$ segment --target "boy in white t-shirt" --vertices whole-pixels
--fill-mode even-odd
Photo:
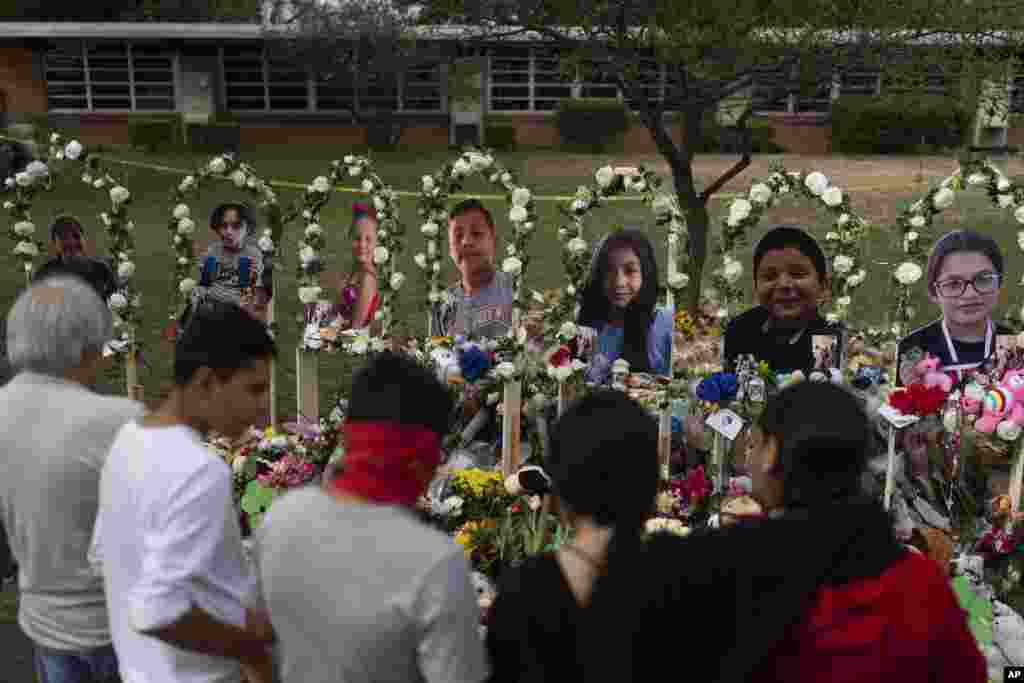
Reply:
[[[202,436],[210,430],[236,437],[263,415],[269,389],[269,362],[276,352],[265,325],[234,304],[217,304],[201,308],[176,344],[174,392],[157,411],[122,428],[114,442],[100,479],[100,501],[91,554],[103,573],[113,641],[125,683],[187,682],[192,683],[235,683],[241,680],[240,661],[246,663],[250,681],[269,680],[271,665],[267,647],[274,639],[266,613],[248,607],[256,584],[245,559],[237,516],[232,505],[232,475],[229,467],[203,445]]]

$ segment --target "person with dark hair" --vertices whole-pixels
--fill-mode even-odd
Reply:
[[[881,503],[862,494],[861,476],[872,453],[873,436],[861,399],[833,383],[803,382],[786,389],[768,401],[755,426],[750,455],[753,495],[769,517],[685,538],[663,536],[650,542],[638,561],[631,556],[610,557],[607,572],[597,584],[584,642],[590,652],[585,673],[603,676],[602,680],[630,680],[658,652],[678,641],[678,632],[665,626],[681,613],[717,615],[714,628],[689,630],[685,644],[699,655],[685,668],[689,679],[711,681],[875,682],[938,681],[984,683],[987,666],[948,581],[936,562],[898,543]],[[614,640],[632,632],[621,645]]]
[[[520,567],[502,572],[487,641],[494,671],[491,682],[582,680],[580,665],[585,653],[575,654],[596,580],[611,569],[608,556],[613,552],[630,557],[641,552],[641,528],[653,509],[657,486],[657,426],[645,409],[620,391],[598,390],[571,406],[553,427],[546,466],[563,515],[575,530],[575,538],[554,553],[531,557]],[[629,638],[628,632],[618,632],[619,638]]]
[[[958,230],[947,234],[935,244],[928,261],[926,275],[929,299],[941,308],[941,318],[911,333],[899,342],[897,380],[899,386],[907,382],[913,367],[923,354],[930,354],[939,358],[944,369],[956,372],[958,377],[966,370],[977,368],[990,358],[995,350],[995,336],[1012,333],[1006,327],[992,321],[992,313],[998,304],[1004,272],[1004,259],[997,243],[989,236],[969,230]]]
[[[656,310],[658,282],[658,271],[654,250],[647,236],[640,230],[627,229],[614,232],[607,236],[595,251],[589,280],[583,291],[578,324],[597,331],[594,360],[588,372],[588,380],[600,383],[605,381],[612,363],[621,357],[629,363],[630,371],[666,375],[670,374],[673,325],[673,311],[666,309]]]
[[[190,324],[176,342],[173,391],[158,409],[137,422],[125,424],[115,440],[101,476],[99,512],[93,534],[92,560],[103,572],[114,645],[126,680],[212,682],[240,680],[240,661],[251,669],[251,677],[265,676],[271,665],[267,647],[273,640],[273,630],[264,611],[253,608],[255,579],[246,563],[239,524],[232,502],[233,478],[229,467],[203,444],[203,436],[212,431],[235,439],[262,417],[268,396],[270,363],[277,350],[264,324],[233,304],[212,303],[196,311]]]
[[[278,634],[280,679],[283,683],[342,680],[352,683],[387,680],[435,683],[479,683],[489,674],[484,648],[478,632],[480,614],[464,552],[447,537],[421,523],[413,512],[441,460],[441,440],[448,430],[453,399],[432,373],[407,356],[383,352],[355,374],[343,431],[345,448],[342,471],[325,484],[291,492],[275,502],[257,533],[256,553],[263,598]]]
[[[33,281],[39,281],[55,275],[70,274],[86,280],[96,290],[98,295],[106,302],[119,286],[118,280],[109,265],[105,261],[87,256],[87,246],[82,225],[74,216],[63,215],[55,219],[50,229],[51,242],[56,256],[38,269],[33,277]]]
[[[513,291],[511,276],[496,269],[496,228],[491,214],[479,200],[467,199],[456,205],[450,213],[448,229],[449,253],[460,274],[460,282],[447,290],[445,300],[434,308],[433,329],[435,335],[494,339],[507,335],[511,328]]]
[[[208,300],[239,305],[257,318],[264,319],[269,298],[268,283],[264,280],[265,266],[262,253],[250,236],[256,230],[255,220],[249,208],[243,204],[225,203],[216,207],[211,214],[210,227],[217,235],[219,239],[210,245],[203,259],[197,287],[193,291],[191,311],[185,314],[185,320]]]
[[[367,327],[372,323],[380,303],[374,254],[377,244],[378,221],[375,209],[370,205],[363,203],[354,203],[352,209],[352,223],[349,231],[353,261],[353,269],[340,292],[340,302],[335,305],[318,306],[317,311],[322,325],[330,323],[330,319],[340,317],[345,328],[360,329]]]
[[[757,244],[753,258],[754,295],[758,305],[738,316],[729,323],[724,336],[724,354],[727,368],[734,369],[737,357],[752,354],[757,360],[766,362],[773,372],[810,371],[814,366],[812,335],[829,327],[819,312],[819,305],[829,293],[830,279],[825,255],[815,240],[803,230],[788,226],[780,226],[769,231]]]

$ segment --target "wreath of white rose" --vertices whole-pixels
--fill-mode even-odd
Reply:
[[[31,281],[35,258],[45,249],[45,243],[34,238],[36,227],[31,217],[31,210],[35,196],[41,191],[53,190],[53,182],[49,168],[45,163],[33,161],[22,171],[4,180],[8,190],[13,190],[13,199],[4,200],[3,208],[9,213],[11,220],[7,235],[16,243],[12,253],[21,261],[27,284]],[[81,146],[75,143],[77,153],[81,153]]]
[[[752,184],[745,198],[737,198],[731,203],[729,214],[723,221],[723,230],[717,252],[722,258],[721,266],[712,272],[712,284],[721,304],[717,316],[724,321],[736,313],[735,306],[742,298],[742,291],[738,285],[743,273],[743,264],[733,255],[737,246],[745,243],[747,231],[759,223],[766,210],[777,205],[783,197],[797,195],[823,206],[834,218],[833,229],[826,234],[825,251],[831,266],[831,303],[826,315],[828,321],[834,323],[847,320],[853,293],[861,286],[867,277],[862,248],[868,225],[850,206],[848,195],[838,187],[831,185],[828,178],[820,172],[788,172],[782,165],[773,165],[771,175],[763,181]]]
[[[897,340],[906,333],[916,312],[910,304],[913,286],[923,277],[934,238],[931,230],[935,215],[955,204],[956,192],[961,191],[965,179],[968,188],[984,189],[996,207],[1013,211],[1016,222],[1024,224],[1024,187],[1010,181],[1003,173],[988,162],[977,161],[964,164],[938,186],[930,190],[921,198],[902,211],[896,220],[902,244],[903,260],[893,269],[893,278],[900,290],[894,306],[891,333]],[[1024,314],[1023,308],[1017,317],[1010,311],[1006,317],[1007,325],[1014,329],[1020,329]],[[1018,234],[1018,246],[1024,252],[1024,228]]]
[[[113,352],[126,353],[137,351],[136,334],[141,295],[132,286],[132,278],[136,270],[134,259],[134,224],[128,216],[128,207],[132,200],[131,191],[102,167],[100,157],[92,153],[75,140],[66,141],[61,133],[51,134],[48,160],[51,169],[59,169],[67,164],[76,167],[75,172],[80,173],[82,182],[97,190],[109,189],[110,210],[98,215],[107,235],[112,269],[117,276],[118,288],[110,297],[107,303],[112,312],[115,331],[120,333],[120,342],[112,344],[109,348]],[[31,163],[24,173],[31,178],[31,182],[16,177],[14,185],[29,190],[41,180],[48,183],[53,175],[41,161]],[[14,225],[14,233],[27,236],[34,232],[34,226],[30,223]],[[26,273],[30,270],[25,247],[18,245],[26,259]]]
[[[493,158],[490,150],[470,148],[453,162],[447,164],[433,174],[422,176],[419,206],[419,215],[424,221],[420,231],[427,240],[427,252],[415,254],[414,261],[425,274],[428,306],[433,306],[443,300],[443,293],[439,286],[441,263],[440,234],[445,231],[449,217],[448,202],[451,195],[461,190],[463,180],[473,174],[480,174],[505,192],[510,208],[508,217],[513,226],[512,240],[506,247],[506,256],[501,264],[501,270],[513,278],[513,307],[521,324],[526,302],[523,296],[522,281],[529,259],[525,249],[536,226],[537,214],[532,192],[517,182],[514,174]],[[525,347],[525,329],[521,328],[513,332],[520,351]]]
[[[238,188],[247,191],[260,201],[259,208],[263,209],[267,223],[257,244],[266,259],[273,256],[283,231],[283,222],[276,194],[268,183],[257,175],[252,167],[238,160],[231,154],[227,153],[212,158],[206,165],[187,175],[179,182],[174,191],[174,204],[168,224],[172,248],[175,252],[174,287],[170,316],[172,324],[178,320],[189,304],[192,292],[198,283],[195,279],[196,256],[194,252],[194,236],[197,227],[186,200],[198,193],[205,182],[211,178],[228,179]]]
[[[398,219],[398,197],[395,191],[381,179],[370,159],[364,156],[346,155],[342,161],[333,161],[329,176],[318,176],[307,188],[302,216],[306,224],[303,238],[299,243],[299,298],[304,305],[327,301],[319,284],[320,254],[325,244],[319,222],[319,212],[326,203],[332,188],[337,185],[345,172],[353,178],[362,177],[362,190],[369,194],[377,215],[378,230],[374,261],[379,268],[378,287],[380,304],[374,319],[381,322],[381,337],[370,337],[368,331],[360,331],[353,335],[345,335],[343,345],[349,353],[361,355],[371,351],[382,351],[387,347],[386,340],[392,329],[394,296],[405,281],[405,275],[395,267],[403,248],[402,239],[405,229]],[[319,350],[323,344],[318,332],[311,329],[304,335],[304,349],[312,351]]]

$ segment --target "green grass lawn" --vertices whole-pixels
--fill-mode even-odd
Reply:
[[[164,394],[170,381],[172,354],[160,335],[167,325],[172,283],[170,238],[166,227],[171,206],[171,189],[181,178],[175,174],[112,164],[134,196],[129,210],[136,225],[136,285],[143,295],[141,337],[146,365],[140,369],[140,380],[145,386],[147,400],[155,400]],[[900,205],[916,197],[923,189],[907,177],[906,190],[853,195],[854,207],[877,226],[865,247],[871,265],[869,281],[862,287],[853,311],[854,319],[882,323],[887,319],[890,291],[889,266],[878,265],[896,256],[890,226]],[[289,418],[295,411],[295,346],[298,340],[300,307],[296,293],[296,243],[302,227],[300,220],[288,226],[276,263],[275,284],[281,353],[277,369],[279,415]],[[96,216],[109,207],[106,193],[87,188],[78,178],[61,176],[54,191],[38,198],[33,216],[41,232],[57,212],[72,212],[84,220],[94,254],[106,253],[105,235]],[[245,158],[264,178],[304,184],[325,171],[331,161],[353,151],[342,148],[272,146],[247,149]],[[1011,282],[1016,283],[1023,264],[1016,246],[1017,227],[1011,214],[994,209],[980,192],[964,192],[956,208],[943,212],[936,227],[937,234],[960,225],[962,219],[996,235],[1009,256]],[[409,278],[396,303],[396,319],[408,321],[412,332],[421,333],[425,325],[422,278],[411,258],[424,248],[413,196],[401,201],[401,218],[408,228],[405,251],[400,262]],[[561,285],[564,281],[556,232],[562,221],[555,202],[543,201],[537,203],[542,222],[530,245],[529,286],[538,290]],[[419,177],[458,155],[450,150],[419,150],[411,152],[376,153],[374,157],[381,175],[398,190],[418,190]],[[338,192],[321,215],[328,236],[324,262],[328,272],[347,272],[352,263],[345,236],[351,203],[364,195]],[[648,226],[664,269],[664,231],[654,227],[649,211],[638,202],[612,202],[591,214],[587,236],[592,240],[621,225]],[[795,201],[774,209],[750,239],[751,244],[772,224],[787,222],[808,226],[820,238],[827,228],[824,213]],[[348,386],[350,366],[341,356],[324,354],[320,366],[322,412],[327,410],[334,394]],[[107,148],[110,157],[187,169],[210,158],[183,152],[149,154],[125,148]],[[220,201],[248,198],[228,183],[210,184],[191,206],[199,226],[197,237],[210,235],[203,219]],[[558,165],[568,156],[576,163],[589,157],[548,152],[521,152],[502,155],[502,161],[516,173],[542,159]],[[7,308],[25,282],[13,256],[8,258],[6,268],[0,268],[0,304]],[[592,178],[578,175],[548,178],[531,185],[536,194],[568,193]],[[503,200],[485,201],[493,209],[500,231],[509,227]],[[123,382],[117,369],[110,369],[104,390],[123,394]],[[494,188],[478,176],[467,183],[467,192],[492,193]],[[285,207],[301,198],[301,190],[281,187],[278,196]],[[725,189],[743,192],[756,177],[745,173]],[[918,308],[921,323],[934,316],[935,311],[922,295]],[[712,202],[714,227],[726,209],[725,201]],[[606,157],[592,156],[588,169],[607,163]],[[1016,301],[1018,290],[1011,284],[1006,298]],[[451,279],[454,273],[449,263],[443,278]],[[792,168],[800,168],[799,160],[793,160]],[[749,248],[740,257],[749,260]]]

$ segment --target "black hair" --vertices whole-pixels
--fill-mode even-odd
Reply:
[[[991,261],[1000,277],[1004,275],[1005,262],[997,242],[990,236],[970,230],[960,230],[948,233],[935,244],[929,257],[927,268],[927,280],[929,291],[934,294],[934,287],[942,268],[945,258],[951,254],[963,252],[974,252],[983,254]]]
[[[77,256],[68,257],[37,272],[33,278],[33,282],[40,282],[53,277],[71,276],[83,281],[91,287],[102,300],[106,301],[109,296],[108,287],[107,269],[101,264],[87,257]]]
[[[227,202],[219,205],[213,209],[210,218],[210,227],[213,231],[218,232],[223,224],[226,212],[233,209],[238,212],[240,218],[247,226],[250,232],[256,228],[256,224],[254,216],[251,210],[246,204],[234,202]]]
[[[781,250],[789,248],[795,249],[808,258],[812,263],[819,276],[819,280],[824,282],[829,272],[825,255],[815,239],[806,232],[796,227],[783,225],[774,228],[765,234],[755,247],[753,259],[753,278],[756,283],[758,268],[765,254],[770,251]]]
[[[176,344],[174,366],[174,380],[177,387],[187,386],[200,367],[208,367],[226,380],[239,370],[251,367],[256,360],[276,357],[276,346],[265,324],[251,315],[239,306],[231,303],[215,301],[208,301],[198,308],[191,316]]]
[[[612,233],[605,239],[594,259],[589,280],[582,293],[578,321],[581,326],[596,327],[609,320],[611,309],[605,290],[610,255],[613,250],[619,248],[629,248],[635,253],[641,263],[642,281],[641,289],[625,311],[624,324],[624,347],[622,356],[629,364],[632,372],[649,372],[651,368],[647,347],[650,327],[655,317],[658,289],[658,269],[654,249],[646,234],[638,229],[624,229]]]
[[[446,387],[441,384],[434,374],[408,356],[385,351],[377,355],[355,374],[349,399],[347,421],[381,421],[426,427],[441,436],[448,434],[453,408],[453,400]]]
[[[862,493],[862,476],[873,446],[872,428],[861,400],[844,388],[828,382],[803,382],[783,390],[769,401],[757,419],[757,425],[765,436],[774,438],[779,449],[774,473],[783,481],[783,503],[786,508],[806,508],[854,497]]]
[[[486,221],[493,231],[495,230],[495,223],[489,210],[477,199],[473,198],[469,198],[461,201],[455,205],[449,213],[449,220],[452,220],[471,211],[475,210],[481,212],[485,217]]]
[[[75,217],[71,215],[66,214],[56,217],[51,225],[50,230],[51,241],[56,241],[58,237],[62,237],[72,230],[76,229],[84,235],[84,228],[79,220]]]

